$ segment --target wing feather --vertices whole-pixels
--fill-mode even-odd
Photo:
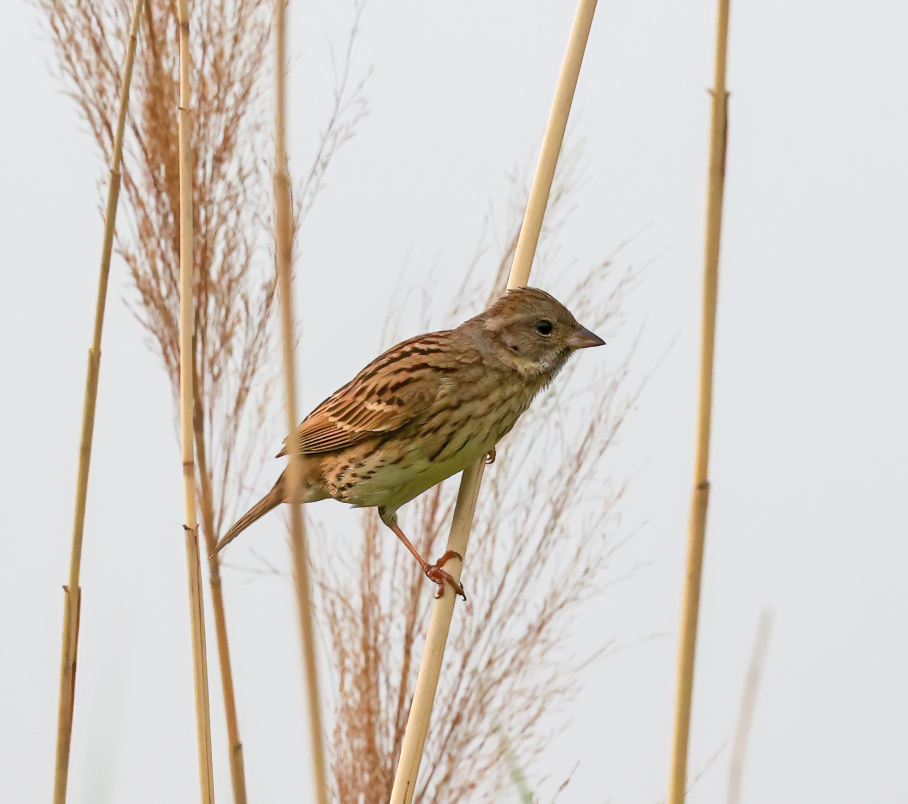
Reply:
[[[313,454],[341,450],[373,436],[393,433],[426,416],[430,407],[444,391],[446,376],[456,370],[456,361],[451,352],[452,330],[414,337],[390,349],[364,368],[353,380],[326,399],[302,422],[297,432],[303,454]],[[288,454],[285,446],[277,457]]]

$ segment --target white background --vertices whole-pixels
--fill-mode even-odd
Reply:
[[[731,116],[720,286],[710,505],[691,750],[692,802],[718,802],[726,797],[729,748],[759,612],[768,605],[776,614],[745,770],[745,802],[908,802],[908,664],[906,348],[908,344],[908,113],[908,12],[902,2],[742,2],[732,3],[728,81]],[[653,263],[630,303],[628,326],[587,359],[615,361],[625,340],[645,325],[637,376],[646,375],[667,352],[621,437],[612,475],[632,481],[622,516],[638,533],[621,554],[621,565],[649,565],[587,607],[575,636],[578,645],[608,637],[631,643],[658,632],[664,635],[591,666],[569,721],[532,772],[552,777],[540,790],[545,801],[579,759],[580,766],[560,801],[651,803],[663,799],[668,771],[677,629],[693,452],[714,4],[601,2],[576,95],[574,132],[586,141],[587,180],[570,227],[573,257],[594,259],[639,230],[627,259]],[[365,13],[358,68],[376,67],[368,90],[374,111],[338,158],[302,243],[303,396],[306,409],[344,382],[375,354],[400,267],[438,264],[455,277],[473,251],[488,201],[507,197],[507,171],[536,157],[573,14],[573,3],[468,2],[441,4],[375,0]],[[3,244],[0,325],[3,426],[0,435],[0,798],[6,802],[46,802],[51,795],[62,606],[67,573],[82,396],[102,231],[98,181],[104,169],[73,105],[47,71],[53,55],[30,6],[9,0],[0,8],[0,230]],[[183,540],[181,479],[170,386],[121,299],[129,293],[122,266],[116,263],[108,307],[82,576],[84,596],[70,802],[190,802],[198,800]],[[251,802],[310,800],[292,589],[280,579],[227,574],[228,609]],[[293,3],[292,157],[306,164],[325,109],[328,61],[324,34],[343,35],[350,9],[325,3]],[[219,800],[231,800],[221,713],[215,698],[215,768]],[[248,534],[258,550],[286,562],[279,517]]]

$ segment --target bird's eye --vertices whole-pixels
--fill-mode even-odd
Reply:
[[[536,327],[537,332],[542,335],[550,335],[553,329],[553,324],[549,320],[543,319],[537,322]]]

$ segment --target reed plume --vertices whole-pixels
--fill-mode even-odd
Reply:
[[[197,459],[197,488],[207,553],[211,551],[223,526],[243,505],[268,452],[268,415],[279,362],[273,330],[276,306],[272,235],[271,165],[261,155],[269,153],[268,45],[273,7],[271,0],[217,0],[192,6],[192,132],[193,324],[194,436]],[[180,200],[177,113],[179,102],[179,26],[176,3],[145,3],[122,165],[123,205],[117,251],[126,264],[134,291],[128,301],[171,381],[175,413],[178,409],[180,372],[179,303]],[[110,161],[116,120],[122,43],[126,43],[131,0],[33,0],[46,19],[62,81],[79,108],[106,163]],[[296,232],[315,202],[334,155],[353,135],[369,110],[364,77],[356,78],[350,70],[364,5],[358,1],[334,85],[334,102],[308,170],[298,181],[294,191]],[[218,563],[214,559],[209,570],[229,738],[231,771],[236,801],[245,802],[245,786]]]
[[[503,751],[522,767],[530,767],[547,743],[553,721],[577,689],[578,671],[591,657],[570,656],[566,643],[577,608],[602,588],[609,558],[619,544],[616,507],[622,493],[603,472],[603,460],[636,394],[628,389],[626,363],[592,375],[569,364],[559,381],[558,395],[544,394],[498,447],[496,463],[488,467],[474,524],[467,574],[469,602],[459,608],[447,647],[448,664],[443,671],[414,801],[438,803],[498,801],[511,786]],[[390,795],[432,601],[421,574],[414,572],[370,512],[356,540],[313,537],[314,567],[334,665],[336,705],[332,757],[336,800],[342,804],[385,804]],[[474,260],[443,318],[454,322],[498,296],[505,285],[526,196],[516,191],[505,227],[496,227],[490,215]],[[637,275],[636,269],[615,267],[611,257],[574,274],[579,280],[558,282],[558,292],[580,319],[613,332],[622,319],[621,306]],[[404,509],[418,550],[431,555],[443,548],[454,505],[457,484],[447,483],[432,489]],[[571,188],[580,183],[579,154],[571,148],[552,194],[550,225],[542,231],[541,284],[548,286],[558,232],[571,205]],[[557,424],[573,418],[563,407],[574,408],[586,426],[576,433]],[[444,323],[434,309],[432,327]]]

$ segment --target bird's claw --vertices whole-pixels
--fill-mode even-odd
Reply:
[[[489,465],[495,462],[496,458],[496,450],[494,447],[487,453],[485,461],[486,465]]]
[[[455,593],[461,596],[465,602],[466,598],[463,585],[441,567],[451,558],[458,558],[462,563],[463,559],[459,553],[449,550],[434,564],[426,566],[425,571],[426,576],[438,586],[434,596],[437,600],[443,596],[446,583],[450,584]]]

